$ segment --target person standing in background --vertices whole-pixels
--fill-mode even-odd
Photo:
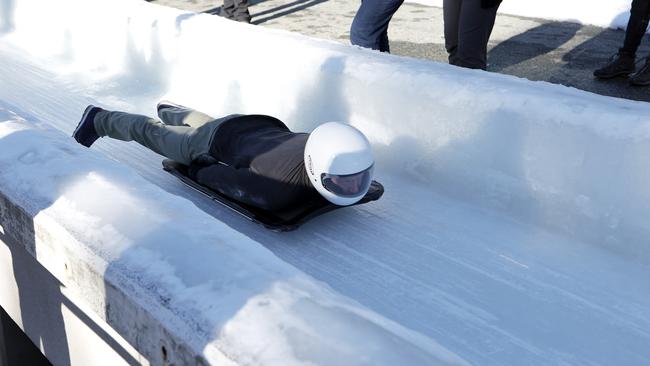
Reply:
[[[627,76],[635,72],[636,52],[647,29],[650,18],[650,0],[633,0],[631,7],[630,17],[627,25],[623,47],[619,49],[618,53],[614,56],[610,62],[603,67],[594,71],[594,76],[601,79],[608,79],[620,76]],[[643,67],[629,78],[632,85],[643,86],[650,85],[650,56],[648,56]]]
[[[251,19],[251,16],[249,12],[249,4],[248,0],[223,0],[223,6],[219,15],[228,19],[237,21],[241,22],[250,23]]]
[[[487,64],[487,46],[495,21],[498,8],[502,0],[443,0],[443,9],[445,44],[450,64],[462,67],[486,70]]]
[[[362,47],[389,53],[388,26],[392,17],[402,4],[404,0],[362,0],[359,8],[352,22],[350,32],[350,40],[353,45],[357,45]]]
[[[486,70],[487,44],[494,25],[497,10],[502,0],[444,0],[443,5],[445,44],[449,57],[449,63],[458,66]],[[351,44],[384,52],[390,52],[388,34],[389,23],[395,13],[403,3],[403,0],[362,0],[361,5],[355,16],[351,26],[350,35]]]

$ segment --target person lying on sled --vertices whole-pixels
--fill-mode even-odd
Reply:
[[[364,134],[350,125],[337,122],[330,122],[320,125],[311,133],[294,133],[281,121],[274,117],[263,115],[230,115],[220,118],[214,118],[189,108],[163,100],[157,107],[159,121],[145,116],[116,111],[110,111],[91,105],[87,107],[73,134],[76,141],[89,148],[99,137],[105,136],[124,141],[134,141],[165,157],[189,166],[188,174],[191,179],[233,199],[269,211],[292,207],[320,195],[333,204],[342,206],[354,204],[366,195],[372,181],[374,160],[370,144]]]

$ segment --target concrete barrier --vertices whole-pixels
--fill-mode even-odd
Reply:
[[[54,365],[146,365],[150,362],[138,352],[99,316],[86,300],[76,293],[72,286],[64,284],[37,260],[29,250],[34,250],[36,246],[33,236],[18,238],[12,236],[18,233],[13,229],[32,231],[23,224],[33,223],[29,216],[0,193],[0,209],[3,227],[7,227],[0,235],[0,305],[19,326],[32,342],[48,359]],[[63,262],[50,260],[49,264],[65,268],[60,272],[66,278],[72,270],[71,266],[81,264],[74,261]],[[82,265],[74,270],[83,270]],[[17,352],[12,349],[7,352]]]

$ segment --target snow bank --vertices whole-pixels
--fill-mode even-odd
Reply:
[[[115,286],[129,299],[151,314],[175,337],[213,364],[264,364],[301,365],[314,364],[361,365],[405,365],[466,364],[429,339],[408,330],[335,293],[286,264],[255,242],[202,212],[188,201],[170,195],[119,164],[71,142],[70,138],[59,131],[38,129],[9,110],[1,109],[0,115],[0,194],[32,215],[36,241],[33,254],[54,273],[64,265],[55,261],[56,253],[67,253],[66,263],[84,263],[109,286]],[[141,317],[124,321],[125,306],[116,307],[118,299],[94,287],[80,266],[75,265],[65,287],[92,295],[87,299],[104,318],[131,342],[140,343],[164,341],[147,333],[152,326]],[[190,361],[175,358],[172,353],[170,363],[183,364]],[[6,235],[13,235],[6,225]]]
[[[504,0],[499,9],[499,13],[504,14],[547,19],[561,21],[570,21],[578,23],[594,25],[603,27],[620,28],[625,29],[629,18],[630,7],[632,0],[573,0],[569,1],[557,0],[540,1],[534,0]],[[411,2],[433,6],[442,7],[443,0],[411,0]]]

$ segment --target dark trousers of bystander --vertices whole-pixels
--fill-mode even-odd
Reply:
[[[468,68],[485,70],[487,66],[487,45],[495,22],[498,4],[487,8],[482,7],[481,0],[443,0],[443,9],[445,44],[450,64]]]
[[[626,30],[624,44],[620,51],[621,54],[623,54],[634,57],[644,35],[645,35],[650,19],[650,0],[633,0],[631,7],[631,11]]]
[[[389,52],[388,26],[392,17],[402,4],[404,0],[362,0],[361,5],[355,16],[351,26],[350,35],[351,44],[384,52]]]
[[[250,23],[251,17],[249,11],[249,5],[248,0],[223,0],[223,4],[220,15],[223,17],[236,21]]]

